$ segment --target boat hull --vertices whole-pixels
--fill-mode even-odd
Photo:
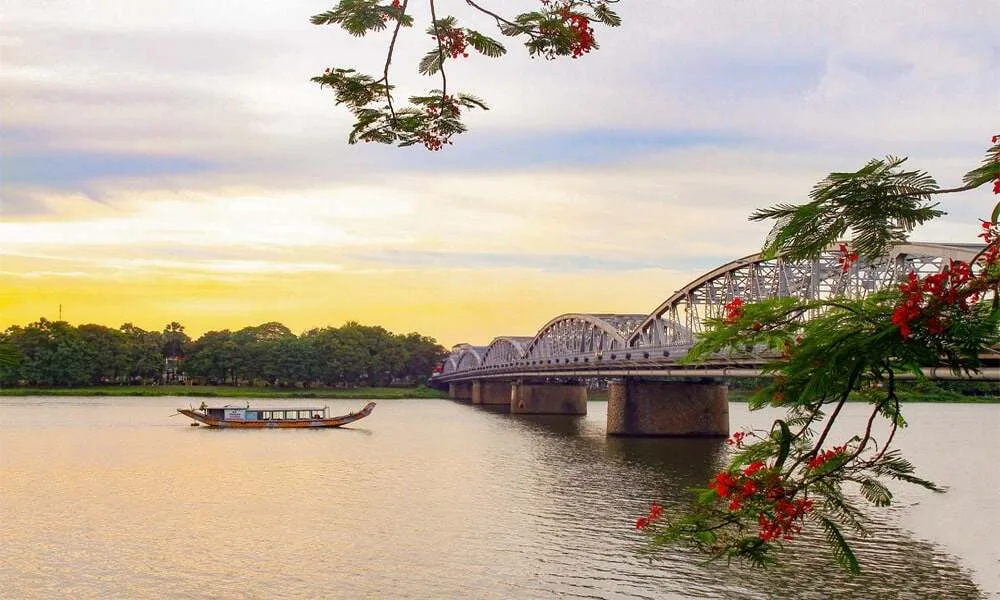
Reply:
[[[199,410],[191,409],[178,409],[179,413],[209,427],[218,428],[249,429],[294,429],[317,428],[337,428],[355,422],[370,415],[376,403],[371,402],[360,411],[336,417],[325,418],[262,420],[228,420],[211,417]]]

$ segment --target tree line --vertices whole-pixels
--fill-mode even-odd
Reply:
[[[200,384],[292,387],[329,386],[372,386],[399,383],[411,384],[423,381],[448,352],[432,338],[417,333],[395,334],[381,327],[349,322],[340,327],[313,328],[297,336],[282,323],[270,322],[237,330],[208,331],[193,341],[186,333],[183,325],[172,321],[161,331],[147,331],[127,322],[117,329],[97,324],[76,325],[42,318],[25,326],[11,326],[0,334],[0,386],[68,387],[73,386],[142,384],[186,381]]]

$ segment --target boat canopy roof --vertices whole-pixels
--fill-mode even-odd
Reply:
[[[208,406],[207,408],[211,410],[239,410],[262,411],[309,411],[320,412],[328,409],[328,407],[291,406],[240,406],[227,405],[223,406]]]

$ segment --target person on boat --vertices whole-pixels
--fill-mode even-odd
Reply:
[[[204,412],[207,411],[207,405],[205,401],[202,401],[202,402],[199,407],[199,411],[200,410]]]

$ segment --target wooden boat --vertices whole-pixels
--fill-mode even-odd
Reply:
[[[319,408],[298,407],[292,408],[258,408],[226,406],[222,407],[207,407],[204,402],[198,409],[178,409],[179,413],[210,427],[227,428],[325,428],[338,427],[354,422],[370,415],[376,403],[371,401],[359,411],[339,416],[327,417],[327,407]]]

